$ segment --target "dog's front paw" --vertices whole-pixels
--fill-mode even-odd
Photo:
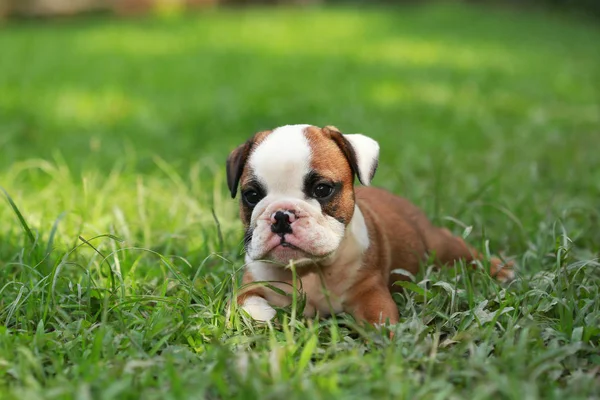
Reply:
[[[269,321],[275,317],[276,313],[275,309],[271,307],[265,299],[261,297],[257,296],[249,296],[243,303],[241,307],[244,311],[248,313],[254,320],[259,321],[265,322]]]

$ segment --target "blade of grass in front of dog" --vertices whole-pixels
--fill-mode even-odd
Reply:
[[[291,260],[290,265],[292,273],[292,300],[291,319],[290,324],[292,329],[291,333],[293,335],[297,321],[297,283],[297,275],[295,265]]]
[[[25,231],[26,234],[32,245],[35,245],[36,241],[35,236],[34,236],[25,219],[17,206],[10,195],[8,193],[3,187],[0,187],[2,191],[7,199],[11,207],[18,218],[20,222],[22,227]]]
[[[318,343],[318,339],[314,331],[308,340],[305,344],[301,352],[297,367],[297,374],[301,373],[309,364]]]
[[[332,306],[329,295],[328,291],[325,284],[325,278],[321,269],[317,269],[319,275],[321,287],[326,298],[331,315],[332,323],[330,333],[331,331],[331,337],[332,343],[337,343],[340,337],[339,332],[339,327],[338,322],[336,317],[336,313]]]

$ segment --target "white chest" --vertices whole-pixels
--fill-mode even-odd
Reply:
[[[311,318],[318,312],[321,317],[342,312],[347,292],[354,282],[355,277],[360,267],[360,259],[350,264],[331,266],[320,272],[312,272],[299,278],[295,285],[300,293],[306,297],[306,306],[304,310],[304,315]],[[284,296],[267,287],[264,288],[265,297],[270,304],[279,307],[285,307],[291,304],[293,288],[292,274],[290,270],[264,263],[253,263],[249,266],[255,281],[269,281],[273,285],[286,292],[289,296]]]

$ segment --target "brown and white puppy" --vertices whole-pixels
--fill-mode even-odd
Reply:
[[[348,312],[358,320],[374,324],[398,322],[398,309],[391,295],[394,288],[391,284],[406,277],[393,271],[403,269],[415,274],[421,265],[431,254],[439,265],[450,264],[459,259],[471,262],[482,257],[460,238],[454,236],[447,230],[433,226],[422,212],[408,201],[381,189],[366,187],[354,188],[355,175],[364,186],[370,185],[378,164],[379,146],[375,140],[360,134],[343,134],[333,127],[320,128],[308,125],[288,125],[269,131],[260,132],[232,152],[227,161],[227,181],[233,198],[241,187],[240,214],[245,228],[246,268],[243,278],[244,289],[238,294],[237,302],[254,320],[267,321],[275,316],[275,308],[290,305],[290,298],[262,285],[251,285],[252,282],[266,281],[288,293],[292,291],[292,273],[290,267],[292,260],[300,279],[299,286],[307,298],[304,314],[326,316],[332,313]],[[499,258],[491,259],[491,273],[503,280],[512,279],[512,270],[503,267]]]

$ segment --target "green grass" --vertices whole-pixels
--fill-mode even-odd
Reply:
[[[597,398],[600,392],[600,262],[600,51],[600,29],[582,21],[549,15],[448,6],[430,8],[218,11],[194,15],[134,20],[90,19],[56,22],[10,23],[0,30],[0,184],[10,196],[0,209],[0,398],[158,398],[447,398],[564,399]],[[256,130],[303,122],[335,125],[348,132],[363,132],[381,141],[382,157],[374,183],[412,199],[437,223],[467,237],[476,248],[506,255],[518,264],[518,280],[502,287],[480,271],[423,269],[405,295],[396,297],[402,318],[393,342],[371,330],[358,328],[349,316],[321,321],[294,319],[290,309],[281,311],[274,326],[255,325],[239,312],[226,321],[226,303],[240,278],[242,234],[235,202],[228,198],[224,180],[224,160],[229,151]]]

